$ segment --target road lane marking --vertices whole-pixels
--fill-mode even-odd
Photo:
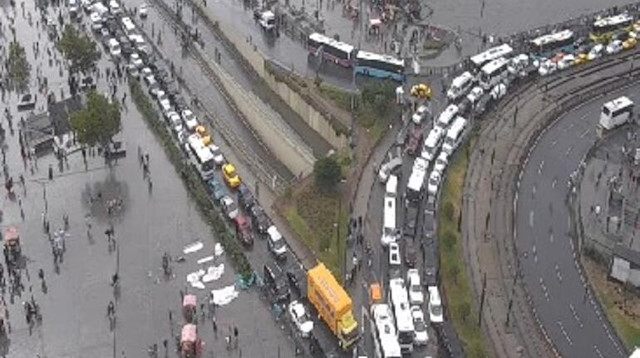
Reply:
[[[562,277],[559,266],[556,263],[555,268],[556,276],[558,280],[558,281],[562,282]]]
[[[538,174],[542,174],[542,170],[544,166],[545,163],[544,160],[542,160],[539,165],[538,172]]]
[[[602,354],[597,346],[598,345],[595,345],[593,346],[594,350],[598,356],[600,358],[605,358]]]
[[[536,245],[534,244],[532,248],[533,255],[534,259],[534,263],[537,263],[538,262],[537,249]]]
[[[573,344],[573,343],[571,339],[565,329],[561,321],[557,321],[557,325],[558,325],[562,333],[569,344],[571,347]]]
[[[529,219],[529,223],[530,227],[534,228],[534,212],[532,209],[530,212]]]
[[[553,147],[557,144],[558,140],[553,140],[550,146]]]
[[[583,325],[583,324],[576,311],[574,306],[571,304],[569,304],[569,307],[574,317],[574,318],[582,329]]]
[[[554,236],[552,232],[549,234],[549,236],[550,242],[553,243],[554,241]]]
[[[552,181],[552,189],[556,189],[555,188],[557,184],[557,177],[554,177]]]
[[[544,282],[544,280],[541,276],[539,280],[540,284],[540,285],[546,300],[549,301],[550,301],[550,297],[548,291],[548,290]]]
[[[583,138],[590,132],[590,129],[586,129],[581,135],[580,137]]]
[[[565,156],[568,156],[572,150],[573,148],[573,146],[570,146],[567,150],[565,154]]]

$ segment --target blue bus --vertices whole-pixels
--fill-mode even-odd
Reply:
[[[405,64],[404,60],[399,59],[386,55],[382,55],[364,51],[358,51],[356,58],[356,62],[355,69],[356,75],[361,75],[386,79],[391,79],[400,82],[405,82]]]

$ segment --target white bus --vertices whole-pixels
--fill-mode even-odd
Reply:
[[[447,132],[442,149],[442,151],[446,153],[450,156],[456,150],[460,143],[462,139],[462,135],[467,124],[467,120],[459,115],[453,123]]]
[[[322,54],[324,58],[343,67],[352,67],[354,63],[354,57],[356,52],[354,46],[336,40],[319,33],[313,33],[309,35],[307,44],[309,53],[313,55],[317,55]]]
[[[467,71],[454,78],[448,91],[447,96],[449,100],[454,101],[464,96],[471,88],[474,84],[476,78],[469,72]]]
[[[371,329],[374,345],[376,358],[401,358],[401,351],[396,332],[392,312],[388,304],[373,304],[371,310]]]
[[[443,130],[447,128],[447,127],[457,114],[459,110],[458,106],[454,104],[451,104],[444,109],[440,114],[435,125],[441,129]]]
[[[396,241],[396,234],[397,230],[396,223],[396,198],[394,197],[385,196],[384,200],[383,221],[383,227],[382,231],[381,244],[386,247],[391,243]]]
[[[396,322],[396,326],[399,343],[403,354],[411,353],[413,350],[414,328],[407,291],[404,282],[403,278],[394,278],[389,281],[390,298]]]
[[[628,13],[623,13],[612,16],[603,18],[599,18],[594,22],[590,36],[593,41],[601,42],[599,41],[611,36],[603,36],[611,33],[618,29],[626,27],[632,25],[633,21],[633,17]]]
[[[471,62],[478,68],[489,62],[501,57],[507,57],[513,53],[513,50],[511,46],[507,44],[503,44],[498,46],[491,48],[485,51],[470,58]]]
[[[509,60],[503,57],[492,61],[484,66],[482,68],[480,75],[480,83],[482,88],[487,91],[503,81],[507,77],[508,73]]]
[[[435,126],[430,132],[426,139],[424,143],[422,152],[421,157],[430,162],[434,159],[441,144],[444,131],[441,127]]]
[[[603,104],[602,111],[600,117],[600,127],[606,130],[610,130],[627,122],[632,118],[634,104],[627,96],[622,96],[618,98]]]
[[[200,174],[203,179],[207,180],[212,178],[214,173],[214,156],[212,152],[204,144],[200,135],[196,133],[191,135],[187,138],[187,142],[186,146],[189,152],[193,158],[196,165]]]
[[[395,175],[390,175],[388,181],[387,179],[385,194],[386,197],[396,198],[397,196],[398,182],[398,177]]]
[[[423,188],[425,180],[426,172],[420,171],[414,171],[410,176],[408,182],[406,192],[406,200],[410,202],[417,202],[421,200],[423,191]]]
[[[573,31],[566,29],[558,32],[541,36],[531,41],[532,52],[541,57],[549,57],[554,54],[568,51],[573,49],[574,35]]]

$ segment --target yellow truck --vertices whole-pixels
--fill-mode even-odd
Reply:
[[[313,305],[332,332],[338,339],[340,346],[345,350],[351,348],[359,338],[358,322],[354,318],[352,310],[352,301],[350,297],[334,277],[324,264],[320,263],[315,267],[308,271],[307,276],[308,286],[307,295],[309,302]]]

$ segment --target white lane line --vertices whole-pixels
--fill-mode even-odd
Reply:
[[[573,343],[571,339],[565,329],[561,321],[557,321],[557,325],[558,325],[562,333],[569,344],[571,347],[573,344]]]
[[[536,184],[532,185],[532,199],[535,199],[535,197],[537,189],[536,185],[534,185]]]
[[[540,276],[539,282],[544,295],[546,300],[549,301],[550,301],[550,297],[548,291],[548,290],[544,282],[544,279],[541,277]]]
[[[558,280],[558,281],[562,282],[562,277],[559,266],[556,263],[555,268],[556,276]]]
[[[537,246],[534,244],[532,248],[533,255],[534,259],[534,263],[536,263],[536,265],[538,261],[537,250]]]
[[[533,227],[533,220],[534,214],[532,209],[529,213],[529,226]]]
[[[602,354],[597,346],[598,345],[595,345],[593,346],[594,350],[598,356],[600,358],[605,358]]]
[[[549,238],[551,243],[555,242],[554,241],[554,237],[553,233],[550,233]]]
[[[574,318],[582,329],[583,325],[583,324],[576,311],[575,308],[572,304],[569,304],[569,307],[572,313]]]
[[[553,147],[557,144],[558,140],[553,140],[550,146]]]
[[[568,156],[572,150],[573,148],[573,146],[570,146],[567,150],[565,154],[565,156]]]
[[[542,160],[539,165],[538,172],[538,174],[542,174],[542,170],[544,166],[545,163],[544,160]]]
[[[583,138],[589,133],[590,129],[586,129],[581,135],[580,137]]]
[[[557,179],[555,176],[552,181],[552,185],[551,183],[552,189],[556,189],[555,188],[557,184]]]

